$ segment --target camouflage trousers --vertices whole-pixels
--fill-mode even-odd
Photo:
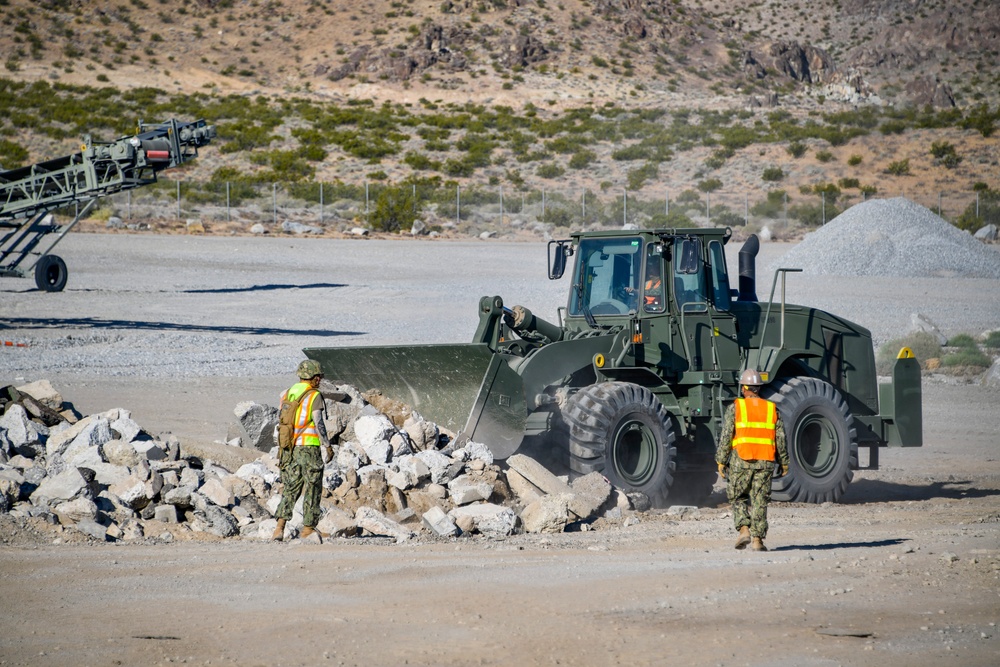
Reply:
[[[770,501],[773,464],[764,468],[757,468],[730,466],[728,473],[727,495],[732,507],[735,528],[739,530],[742,526],[749,526],[751,536],[765,539],[768,529],[767,506]]]
[[[275,514],[276,518],[288,520],[292,518],[294,507],[300,495],[303,495],[303,526],[315,527],[320,517],[320,503],[322,495],[323,459],[319,446],[299,446],[293,448],[291,452],[281,451],[281,478],[283,485],[282,499]]]

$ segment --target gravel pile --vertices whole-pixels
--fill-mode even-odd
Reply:
[[[801,268],[808,274],[920,277],[955,277],[1000,279],[1000,255],[926,208],[907,199],[901,198],[868,201],[850,208],[817,231],[807,235],[803,241],[780,258],[773,267]]]

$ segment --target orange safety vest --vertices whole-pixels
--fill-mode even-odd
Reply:
[[[645,305],[658,305],[661,299],[662,283],[659,278],[647,280],[645,287]],[[661,292],[651,295],[649,293],[654,291]]]
[[[759,460],[774,461],[776,452],[775,430],[778,417],[775,404],[763,398],[738,398],[735,402],[735,431],[732,441],[732,447],[743,460]]]
[[[295,385],[285,392],[282,398],[282,402],[287,398],[293,401],[308,391],[312,393],[301,401],[295,415],[293,446],[320,446],[321,442],[318,430],[312,418],[312,405],[321,392],[312,389],[308,384],[303,382]]]

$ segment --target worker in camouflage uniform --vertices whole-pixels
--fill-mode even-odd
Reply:
[[[292,518],[293,509],[300,495],[303,496],[303,529],[299,537],[305,539],[315,535],[321,542],[323,535],[315,529],[320,517],[320,506],[324,465],[321,447],[325,449],[328,461],[333,459],[333,452],[325,427],[326,410],[324,396],[317,390],[323,377],[319,362],[313,360],[303,360],[296,371],[300,381],[281,395],[281,402],[301,400],[295,415],[294,448],[281,452],[280,468],[283,485],[282,499],[275,514],[278,520],[272,539],[279,541],[283,539],[286,521]]]
[[[742,394],[726,411],[717,449],[716,458],[720,475],[727,480],[727,494],[732,507],[735,527],[739,534],[734,548],[743,549],[752,542],[751,549],[757,551],[767,551],[764,541],[768,531],[767,511],[776,462],[780,467],[782,477],[787,474],[789,461],[783,425],[774,403],[758,396],[759,387],[763,384],[759,373],[753,369],[746,369],[740,379]]]

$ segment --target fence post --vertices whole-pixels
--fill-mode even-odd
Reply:
[[[706,192],[706,222],[710,222],[711,218],[710,217],[710,194]]]
[[[412,210],[415,216],[416,215],[417,207],[416,191],[416,187],[415,182],[412,186]]]
[[[979,219],[980,217],[980,194],[978,190],[976,193],[976,218]]]
[[[369,218],[369,185],[367,181],[365,184],[365,207],[366,223]]]
[[[277,221],[276,206],[276,183],[272,183],[272,196],[273,218],[273,222],[276,226]]]
[[[320,224],[324,223],[323,222],[324,214],[324,190],[323,183],[322,180],[319,184],[320,207],[319,218]]]
[[[749,197],[748,193],[745,193],[745,221],[744,225],[747,226],[749,223],[749,202],[748,204]]]
[[[582,219],[585,224],[586,220],[586,188],[582,192],[581,200],[582,212]]]
[[[543,223],[545,221],[546,205],[546,194],[544,188],[542,191],[542,219]]]
[[[126,191],[127,199],[127,220],[131,221],[131,190]]]
[[[623,188],[623,229],[627,222],[627,188]]]
[[[228,223],[230,220],[230,182],[226,181],[226,219]]]
[[[456,185],[456,224],[460,223],[460,185]]]
[[[500,215],[500,225],[503,226],[504,212],[503,191],[503,187],[499,186]]]
[[[822,209],[821,207],[822,215],[822,223],[824,226],[826,221],[825,216],[825,191],[821,193],[822,199]]]
[[[942,193],[939,192],[938,197],[938,214],[940,218],[942,215]]]
[[[665,193],[665,215],[669,217],[669,193],[667,190]]]
[[[788,200],[787,196],[787,192],[783,194],[783,217],[786,227],[788,223],[787,204]]]
[[[179,179],[176,183],[177,201],[177,217],[179,221],[181,218],[181,184]]]

